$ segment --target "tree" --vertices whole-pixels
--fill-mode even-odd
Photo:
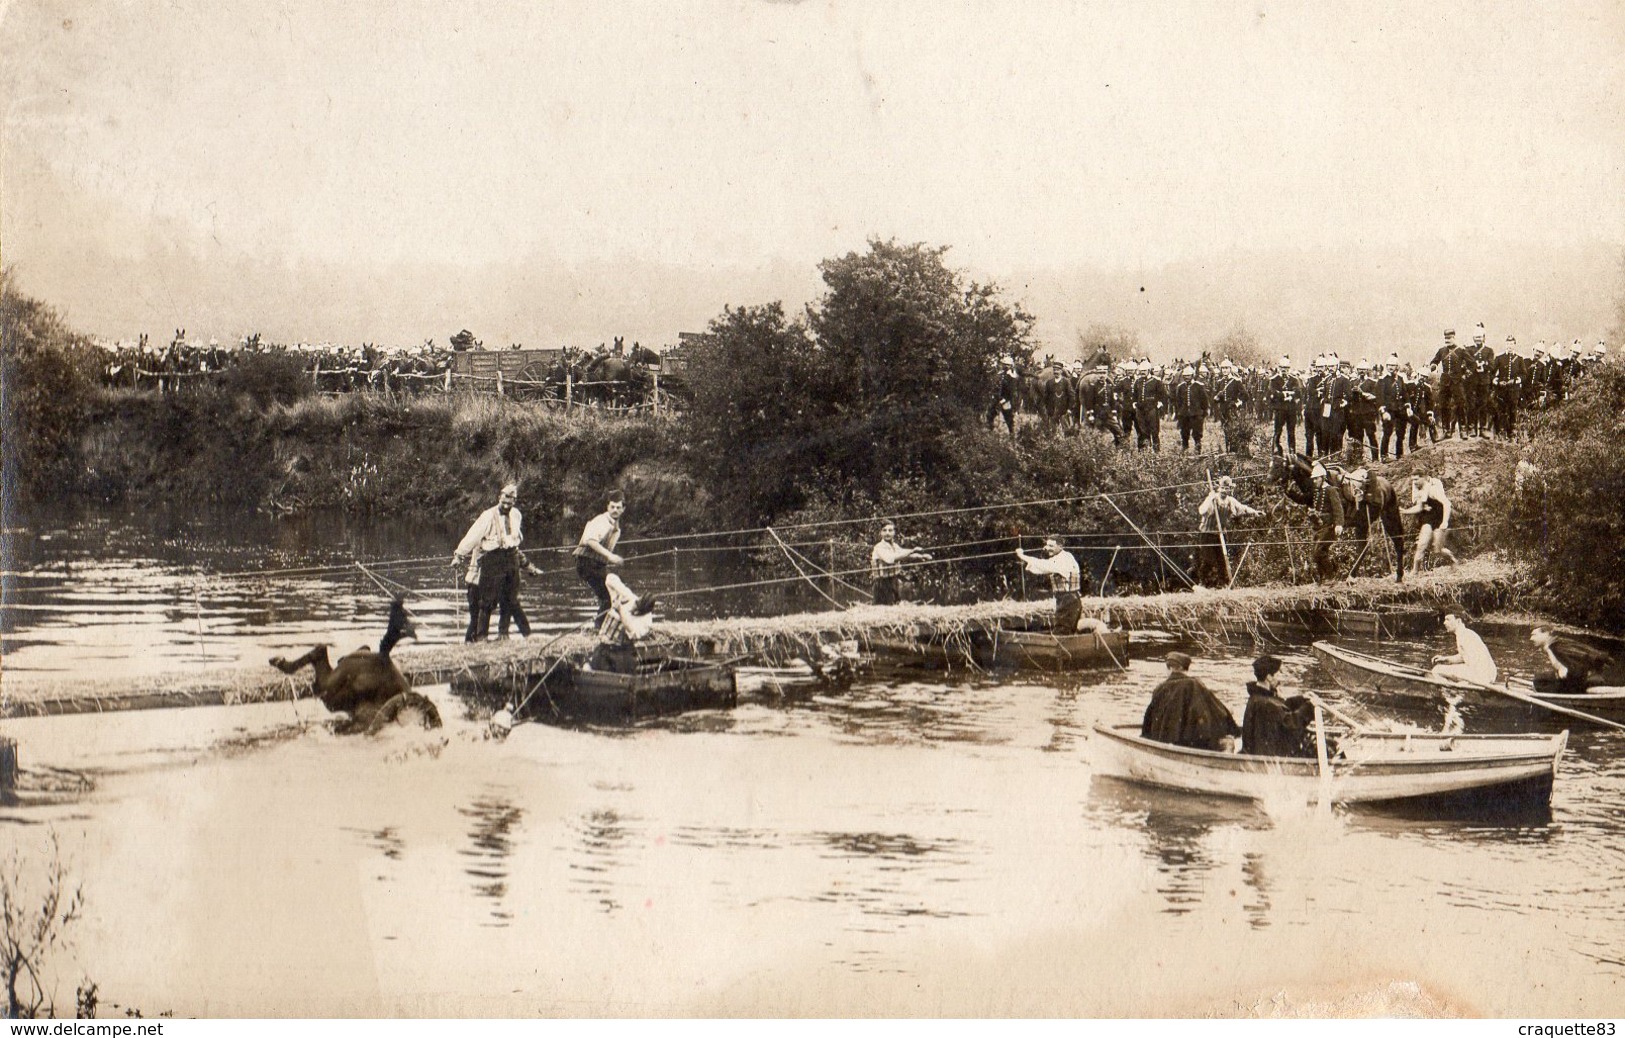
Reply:
[[[1139,334],[1133,330],[1114,325],[1092,323],[1087,328],[1076,332],[1075,340],[1081,357],[1087,362],[1103,351],[1115,362],[1131,357],[1140,350]]]
[[[693,346],[687,374],[694,398],[684,413],[690,440],[697,450],[696,468],[711,482],[719,500],[731,503],[736,517],[753,523],[800,504],[798,474],[805,471],[806,445],[823,415],[814,388],[818,380],[815,348],[802,322],[787,320],[781,302],[751,307],[725,308]]]
[[[66,485],[77,483],[80,473],[80,442],[94,390],[91,372],[97,371],[101,360],[96,347],[70,329],[56,310],[22,293],[17,287],[13,270],[0,271],[0,451],[4,451],[0,467],[7,490],[5,507],[10,508],[12,491],[37,500]]]
[[[871,240],[868,252],[827,260],[819,265],[829,293],[807,313],[830,395],[825,401],[834,418],[831,447],[841,479],[856,479],[875,497],[886,476],[929,470],[945,457],[943,440],[974,419],[992,397],[1000,354],[1027,356],[1034,317],[1003,301],[996,286],[970,283],[943,263],[947,248]]]
[[[1226,358],[1239,367],[1250,367],[1266,364],[1268,359],[1265,349],[1255,336],[1246,328],[1243,322],[1238,321],[1228,332],[1210,344],[1208,349],[1211,359],[1216,362]]]

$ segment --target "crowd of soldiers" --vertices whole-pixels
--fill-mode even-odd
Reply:
[[[1052,400],[1065,400],[1059,412],[1044,415],[1069,427],[1089,427],[1110,435],[1116,444],[1160,451],[1163,418],[1174,419],[1182,450],[1202,451],[1206,427],[1211,419],[1223,428],[1226,452],[1238,451],[1255,423],[1272,423],[1274,452],[1297,452],[1300,425],[1303,433],[1302,453],[1311,458],[1357,446],[1382,461],[1451,435],[1514,437],[1520,414],[1558,404],[1588,370],[1608,360],[1604,342],[1584,350],[1577,339],[1569,348],[1538,343],[1526,358],[1511,335],[1500,352],[1489,346],[1481,323],[1470,345],[1458,341],[1452,328],[1423,371],[1391,354],[1379,362],[1345,359],[1332,352],[1315,357],[1306,371],[1283,355],[1277,367],[1237,365],[1227,358],[1215,363],[1205,354],[1199,360],[1157,364],[1142,358],[1115,362],[1101,354],[1088,366],[1081,359],[1068,366],[1053,361],[1034,374],[1021,375],[1012,356],[1002,357],[996,400],[986,415],[991,426],[1000,415],[1013,433],[1017,410],[1044,411]],[[1055,394],[1056,378],[1068,378],[1071,392]]]

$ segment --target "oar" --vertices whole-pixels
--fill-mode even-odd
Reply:
[[[1510,685],[1478,685],[1474,683],[1477,687],[1489,690],[1530,705],[1538,706],[1550,711],[1583,720],[1593,724],[1625,731],[1625,725],[1593,714],[1549,702],[1532,695],[1528,695],[1511,690]]]
[[[1321,811],[1328,811],[1331,805],[1331,779],[1322,709],[1317,699],[1314,706],[1314,719],[1316,734],[1317,763],[1319,778],[1319,807]]]
[[[1302,693],[1318,710],[1322,710],[1344,724],[1348,725],[1353,731],[1361,731],[1366,728],[1353,717],[1336,709],[1313,692],[1304,689]]]

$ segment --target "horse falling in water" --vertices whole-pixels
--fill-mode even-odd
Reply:
[[[425,728],[441,727],[441,718],[432,701],[413,691],[409,682],[390,658],[390,652],[402,637],[415,637],[415,630],[406,614],[403,599],[397,598],[392,602],[386,632],[376,651],[363,647],[341,658],[336,665],[330,664],[326,645],[317,645],[308,653],[294,660],[276,657],[269,662],[284,673],[294,674],[308,664],[314,671],[313,692],[331,712],[350,714],[350,720],[342,730],[375,732],[387,724],[416,717]]]

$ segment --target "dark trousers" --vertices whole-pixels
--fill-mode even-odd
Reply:
[[[1394,456],[1397,459],[1403,456],[1407,422],[1404,415],[1394,415],[1382,420],[1382,434],[1379,457],[1383,459],[1387,458],[1391,436],[1393,440]]]
[[[484,609],[484,624],[480,633],[482,638],[487,635],[491,611],[497,610],[499,618],[499,635],[507,636],[511,625],[516,626],[519,634],[528,638],[530,627],[519,599],[519,576],[517,551],[513,549],[500,549],[481,556],[481,579],[480,586]]]
[[[1154,451],[1160,450],[1160,414],[1154,405],[1148,406],[1137,406],[1134,415],[1137,449],[1143,450],[1149,443]]]
[[[1076,633],[1078,624],[1082,614],[1081,598],[1077,591],[1059,591],[1055,593],[1056,608],[1052,624],[1052,632],[1058,635]]]
[[[473,642],[483,640],[488,636],[490,610],[483,597],[480,583],[466,584],[469,621],[465,634],[465,642]]]
[[[1201,452],[1204,423],[1204,418],[1200,416],[1179,417],[1178,422],[1181,440],[1181,450],[1188,449],[1193,438],[1197,452]]]
[[[1313,562],[1317,581],[1322,582],[1335,579],[1336,574],[1331,555],[1331,550],[1337,539],[1336,528],[1332,523],[1326,522],[1316,527],[1313,540]]]
[[[874,578],[873,591],[873,605],[889,605],[898,603],[901,599],[900,586],[900,578],[896,576],[879,576]]]
[[[1196,553],[1194,579],[1200,585],[1212,587],[1226,587],[1229,582],[1228,564],[1223,551],[1220,538],[1217,532],[1199,532],[1198,537],[1198,545]]]
[[[607,564],[601,559],[592,555],[582,555],[577,558],[576,567],[578,576],[588,587],[595,597],[597,610],[593,623],[595,627],[602,622],[610,607],[610,597],[605,581],[608,571]]]
[[[1288,453],[1296,453],[1296,416],[1292,411],[1284,409],[1277,409],[1274,418],[1274,453],[1281,453],[1281,442],[1283,427],[1285,431],[1287,449]]]

